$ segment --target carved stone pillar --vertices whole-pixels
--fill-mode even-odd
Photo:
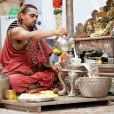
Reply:
[[[66,26],[70,37],[71,36],[72,36],[74,32],[74,22],[73,18],[74,20],[73,15],[73,0],[66,0]]]

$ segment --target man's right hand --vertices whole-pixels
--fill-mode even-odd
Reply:
[[[56,35],[59,36],[65,36],[63,35],[67,36],[68,35],[68,31],[64,28],[63,28],[56,30]]]

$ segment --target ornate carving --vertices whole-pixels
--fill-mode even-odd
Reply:
[[[94,29],[93,24],[93,18],[89,18],[91,19],[88,19],[84,25],[84,32],[87,34],[84,36],[88,37],[92,34],[90,33],[93,33]]]
[[[78,38],[85,37],[84,27],[82,23],[78,23],[76,27],[75,26],[76,31],[74,35],[75,38]]]
[[[58,77],[60,81],[63,86],[63,90],[59,91],[58,94],[61,95],[65,95],[67,91],[67,87],[65,82],[63,78],[64,76],[65,74],[66,76],[66,72],[59,71],[61,72],[58,73]]]
[[[71,89],[69,94],[67,95],[70,96],[75,96],[75,87],[76,89],[75,85],[75,81],[78,74],[78,73],[71,71],[69,73],[68,71],[69,80]]]
[[[86,70],[83,71],[82,69],[78,70],[68,69],[61,68],[59,73],[58,76],[59,80],[61,83],[63,87],[63,89],[57,93],[60,95],[61,95],[61,96],[66,94],[68,89],[69,93],[68,95],[69,97],[74,96],[79,93],[78,92],[78,90],[77,92],[75,85],[76,87],[76,82],[75,82],[78,75],[81,76],[83,76],[79,73],[83,73],[84,76],[85,72],[87,72],[87,70],[85,71]],[[68,76],[68,78],[67,82],[70,82],[70,85],[66,84],[66,82],[63,77],[66,76],[64,75]]]
[[[78,41],[80,40],[76,41],[76,51],[79,56],[80,52],[82,53],[83,51],[96,50],[102,50],[107,53],[109,57],[114,57],[114,39],[113,38],[107,39],[97,39],[93,38],[92,40],[82,40]]]

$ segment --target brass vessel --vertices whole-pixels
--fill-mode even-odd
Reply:
[[[96,61],[97,64],[102,64],[103,62],[102,61],[102,57],[98,57]]]
[[[16,91],[14,90],[5,90],[5,96],[7,100],[16,100]]]

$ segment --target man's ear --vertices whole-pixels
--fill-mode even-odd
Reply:
[[[21,14],[21,19],[25,18],[24,17],[24,14],[22,12]]]

